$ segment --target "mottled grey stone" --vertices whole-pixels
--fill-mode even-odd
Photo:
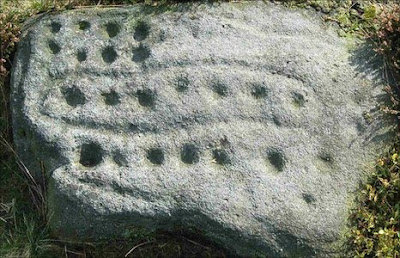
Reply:
[[[172,230],[177,227],[198,229],[207,237],[227,248],[233,253],[246,256],[289,257],[321,257],[338,255],[346,227],[346,220],[354,191],[371,169],[374,161],[390,137],[390,122],[385,122],[378,111],[383,95],[379,73],[364,74],[369,69],[366,59],[361,59],[350,40],[337,37],[336,30],[321,22],[317,14],[303,10],[292,10],[262,2],[245,3],[199,4],[157,8],[138,5],[129,8],[76,10],[54,15],[41,15],[27,24],[18,50],[12,77],[12,104],[15,142],[21,158],[36,177],[48,179],[49,213],[52,230],[62,238],[79,239],[95,239],[121,235],[135,227]]]

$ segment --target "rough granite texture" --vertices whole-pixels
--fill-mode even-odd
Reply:
[[[12,77],[12,104],[15,142],[21,158],[38,179],[45,178],[48,183],[49,215],[53,232],[66,239],[95,239],[124,235],[128,230],[143,226],[150,230],[184,228],[200,230],[204,236],[227,248],[234,254],[245,256],[288,257],[327,257],[339,255],[353,193],[368,173],[390,136],[390,121],[384,122],[378,111],[384,93],[377,73],[366,76],[366,61],[351,49],[350,41],[338,37],[335,29],[323,24],[317,14],[303,10],[294,11],[272,4],[260,2],[181,5],[158,8],[139,5],[118,9],[94,9],[70,11],[55,15],[42,15],[27,23],[18,51]]]

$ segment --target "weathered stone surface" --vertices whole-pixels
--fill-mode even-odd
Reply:
[[[139,6],[121,9],[96,9],[64,12],[58,15],[41,16],[28,24],[16,58],[12,81],[13,114],[16,146],[21,157],[35,176],[48,178],[51,227],[63,237],[78,239],[90,239],[122,234],[132,226],[171,229],[177,226],[201,229],[206,236],[238,254],[247,256],[292,257],[333,256],[340,245],[353,192],[368,170],[389,134],[376,113],[382,92],[378,81],[363,74],[361,64],[349,49],[349,43],[338,37],[335,31],[322,24],[316,14],[290,10],[270,4],[255,2],[208,5],[180,5],[172,10]]]

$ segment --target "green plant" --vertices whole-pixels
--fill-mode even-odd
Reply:
[[[370,257],[374,256],[381,257],[399,257],[400,253],[400,175],[399,171],[400,167],[399,149],[395,148],[389,153],[387,158],[379,159],[376,166],[376,171],[372,176],[364,187],[358,199],[359,203],[358,207],[351,216],[350,220],[352,224],[350,232],[349,245],[349,253],[354,257]]]
[[[378,160],[375,173],[370,177],[366,185],[362,187],[362,191],[357,200],[358,206],[353,212],[350,218],[351,227],[349,234],[349,255],[353,257],[400,257],[400,162],[399,153],[400,149],[399,140],[397,139],[391,152],[385,157]],[[392,101],[392,106],[383,108],[384,112],[398,116],[400,113],[399,101],[400,59],[400,6],[397,4],[378,4],[367,10],[364,14],[369,24],[363,32],[366,38],[371,41],[375,47],[375,51],[384,57],[385,63],[384,72],[391,77],[392,85],[385,87]]]
[[[400,5],[395,4],[393,5],[380,5],[381,12],[374,20],[375,24],[377,24],[377,29],[371,33],[370,33],[369,37],[375,42],[376,46],[376,51],[380,54],[384,56],[387,62],[388,68],[393,74],[395,80],[400,81]]]

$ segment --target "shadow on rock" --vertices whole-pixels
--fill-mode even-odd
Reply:
[[[362,75],[374,80],[378,84],[386,84],[398,86],[393,74],[388,67],[385,61],[385,58],[374,50],[376,47],[373,41],[365,41],[358,46],[356,50],[354,50],[350,59],[350,63],[355,67],[358,74],[356,75]]]
[[[393,139],[397,130],[397,117],[389,113],[383,111],[382,109],[386,107],[391,108],[393,104],[388,93],[385,93],[383,86],[390,85],[398,86],[395,79],[385,62],[385,58],[374,50],[375,46],[372,41],[365,41],[358,46],[356,50],[354,50],[350,59],[350,63],[355,67],[358,76],[364,77],[373,81],[376,86],[374,87],[382,87],[382,93],[375,95],[377,105],[364,114],[364,118],[366,123],[365,130],[361,130],[366,133],[366,141],[381,142],[387,142]],[[398,90],[398,87],[393,88]]]

